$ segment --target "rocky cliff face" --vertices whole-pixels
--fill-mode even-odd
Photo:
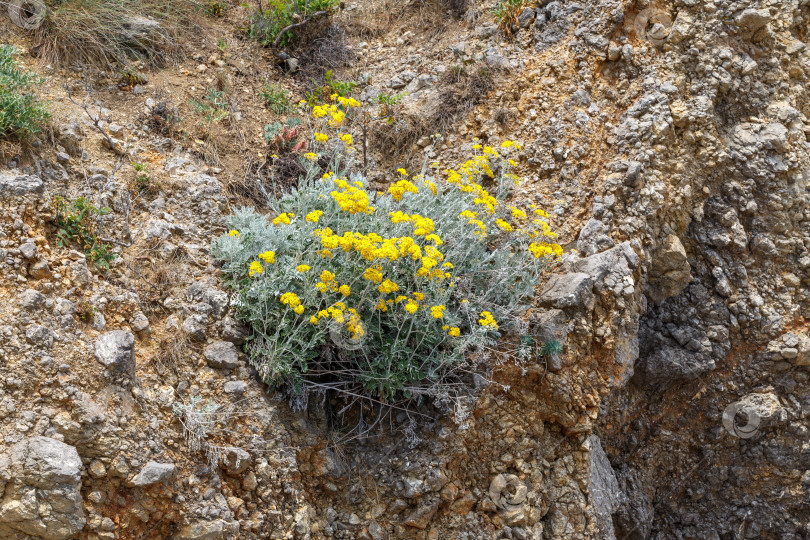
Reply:
[[[135,123],[115,132],[151,157],[172,190],[128,207],[112,170],[95,151],[100,137],[80,121],[65,121],[56,132],[55,162],[44,152],[30,164],[0,171],[0,436],[0,535],[11,538],[461,538],[804,538],[810,535],[810,433],[808,429],[810,345],[810,98],[809,4],[808,0],[639,3],[604,0],[597,2],[542,2],[521,12],[514,42],[503,42],[478,6],[471,6],[466,23],[447,22],[444,34],[382,32],[355,46],[370,74],[362,95],[369,101],[383,88],[409,88],[408,114],[433,116],[446,98],[438,83],[452,61],[480,62],[496,72],[494,89],[456,125],[443,146],[415,140],[417,152],[450,162],[470,150],[472,136],[493,140],[508,136],[524,145],[519,164],[525,180],[515,197],[564,209],[559,224],[567,249],[580,252],[543,285],[527,322],[527,333],[544,340],[553,335],[565,345],[559,356],[521,366],[497,355],[479,359],[494,366],[491,383],[480,380],[477,397],[447,416],[413,425],[401,418],[400,437],[369,437],[343,445],[329,442],[329,415],[316,407],[306,414],[290,411],[258,385],[239,350],[247,331],[236,323],[206,250],[211,237],[223,230],[228,201],[216,171]],[[51,195],[65,189],[98,195],[132,223],[136,241],[107,277],[91,272],[83,254],[56,247],[51,222]],[[374,9],[359,2],[342,15],[350,26],[357,11]]]

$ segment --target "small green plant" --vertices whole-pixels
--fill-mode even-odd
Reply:
[[[297,118],[290,118],[283,124],[280,122],[275,122],[271,124],[267,124],[264,129],[264,138],[268,145],[268,149],[273,153],[278,152],[283,153],[292,152],[296,153],[306,146],[306,142],[297,140],[299,135],[299,131],[298,127],[301,123],[301,120]]]
[[[214,1],[210,1],[207,6],[206,11],[210,16],[217,17],[222,17],[227,9],[228,5],[224,2]]]
[[[104,241],[97,236],[97,223],[99,218],[110,213],[111,209],[107,207],[97,208],[82,196],[70,202],[57,195],[54,199],[55,220],[57,228],[57,244],[61,247],[67,247],[73,244],[78,245],[83,251],[88,260],[102,268],[109,269],[111,262],[116,259],[117,255],[112,249],[113,245]]]
[[[42,79],[20,69],[17,64],[16,58],[19,54],[16,49],[8,45],[0,45],[0,139],[9,138],[25,139],[40,132],[50,119],[50,114],[46,105],[38,100],[33,91],[36,86],[42,83]]]
[[[92,322],[97,311],[95,307],[88,301],[85,301],[80,304],[76,310],[76,314],[79,319],[83,322],[88,323]]]
[[[160,184],[151,178],[147,173],[147,167],[143,164],[134,162],[133,167],[136,172],[135,181],[135,189],[140,193],[152,195],[157,194],[160,189]]]
[[[289,93],[284,89],[271,84],[263,86],[259,93],[259,96],[267,107],[277,114],[284,114],[290,109]]]
[[[190,102],[196,112],[204,115],[205,120],[210,124],[215,124],[223,121],[229,118],[230,114],[229,110],[229,105],[223,91],[217,91],[213,89],[209,89],[202,101],[191,99]]]
[[[217,47],[221,52],[225,52],[227,50],[228,46],[227,41],[223,38],[222,37],[218,39],[217,43]]]
[[[501,31],[506,37],[511,37],[513,33],[513,27],[517,25],[519,15],[523,4],[523,0],[500,0],[492,11],[493,16]]]
[[[120,86],[123,88],[131,88],[139,84],[144,84],[148,81],[136,70],[132,68],[125,68],[121,73],[121,81]]]
[[[562,351],[562,343],[556,339],[552,339],[544,343],[540,349],[541,356],[548,357],[552,357],[558,354]]]
[[[380,105],[379,113],[379,117],[385,119],[390,124],[395,121],[395,111],[401,102],[407,94],[404,92],[396,94],[387,94],[382,92],[377,96],[377,100]]]
[[[285,47],[294,40],[295,34],[290,30],[284,29],[295,23],[303,22],[319,13],[330,14],[341,0],[270,0],[269,8],[263,11],[256,10],[251,14],[248,22],[247,31],[249,37],[259,40],[264,47],[275,46]]]

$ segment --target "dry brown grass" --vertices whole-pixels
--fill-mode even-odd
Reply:
[[[121,69],[133,59],[139,59],[151,64],[161,64],[170,56],[182,50],[177,37],[196,26],[194,20],[202,11],[205,3],[201,0],[49,0],[46,21],[36,33],[40,41],[35,50],[47,61],[58,65],[83,64],[94,64],[106,69]],[[150,18],[161,26],[149,32],[138,33],[133,31],[133,23],[139,18]]]

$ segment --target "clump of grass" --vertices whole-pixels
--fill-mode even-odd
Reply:
[[[12,46],[2,45],[0,49],[0,139],[9,138],[23,139],[39,133],[51,117],[46,105],[38,100],[33,92],[33,87],[43,82],[40,78],[24,71],[19,68],[16,61],[17,51]]]
[[[58,64],[96,64],[109,69],[128,64],[134,57],[154,64],[158,64],[180,50],[178,35],[192,27],[195,16],[206,7],[201,0],[173,0],[169,2],[158,0],[48,0],[48,12],[44,22],[37,32],[40,42],[37,49],[47,61]]]

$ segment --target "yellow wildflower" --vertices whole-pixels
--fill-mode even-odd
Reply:
[[[263,272],[263,268],[260,262],[256,261],[253,261],[250,266],[249,271],[249,275],[250,277],[254,277],[256,275],[261,275]]]
[[[346,284],[339,286],[339,292],[344,296],[349,296],[350,294],[350,286]]]
[[[501,219],[497,219],[496,222],[497,226],[503,230],[509,232],[513,230],[513,227],[507,222]]]
[[[305,216],[305,218],[307,222],[318,223],[318,222],[320,218],[323,214],[323,212],[319,210],[316,210],[309,213]]]
[[[303,314],[305,310],[304,306],[303,305],[299,305],[294,308],[294,312],[299,315]]]
[[[353,139],[351,134],[345,134],[340,137],[343,142],[347,145],[349,145],[349,146],[353,144]]]
[[[413,300],[409,300],[406,304],[405,307],[406,311],[407,311],[412,314],[416,312],[418,308],[419,304]]]
[[[300,264],[302,265],[297,266],[296,270],[300,273],[302,273],[306,272],[312,268],[310,266],[305,264]]]
[[[305,154],[304,157],[309,160],[311,161],[315,161],[318,159],[318,155],[312,152],[308,152],[310,153]]]
[[[479,324],[484,327],[488,327],[496,330],[499,328],[497,323],[489,311],[483,311],[479,320]]]
[[[273,251],[265,251],[259,255],[259,258],[263,260],[267,263],[272,265],[275,261],[275,252]]]
[[[449,330],[448,334],[452,337],[459,337],[460,335],[460,329],[457,327],[453,327]]]
[[[228,236],[233,237],[240,237],[240,232],[234,229],[229,231]]]
[[[436,319],[438,319],[443,318],[444,314],[445,306],[443,305],[439,305],[431,307],[431,315]]]
[[[378,286],[378,291],[383,294],[387,294],[400,291],[400,290],[398,285],[390,280],[391,279],[387,279]]]
[[[328,137],[327,135],[322,133],[316,132],[314,135],[317,142],[323,143],[328,141]]]
[[[291,221],[291,217],[294,217],[294,214],[290,213],[282,213],[271,222],[275,225],[283,224],[288,225]]]

